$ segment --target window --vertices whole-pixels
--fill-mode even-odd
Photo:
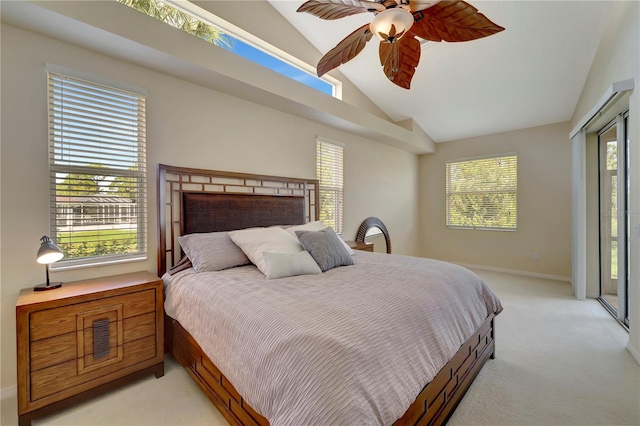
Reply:
[[[132,0],[116,0],[119,2],[135,9],[195,36],[201,38],[229,51],[252,61],[292,79],[336,98],[341,98],[341,82],[329,76],[317,77],[313,67],[222,19],[195,4],[188,1]]]
[[[66,256],[52,267],[101,264],[129,259],[140,259],[146,256],[146,212],[145,96],[55,72],[48,66],[49,148],[50,177],[51,234]]]
[[[459,160],[446,163],[446,226],[452,228],[462,228],[492,230],[517,230],[517,154],[512,153],[489,157]]]
[[[327,225],[332,227],[337,233],[341,233],[343,225],[343,145],[338,143],[319,138],[317,140],[317,175],[319,182],[320,214],[319,219]]]

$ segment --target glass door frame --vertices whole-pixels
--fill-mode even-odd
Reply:
[[[629,177],[629,135],[628,131],[629,115],[629,110],[619,115],[622,125],[625,148],[624,178],[625,192],[625,220],[623,221],[625,226],[626,238],[624,262],[626,278],[623,283],[624,287],[623,291],[624,293],[622,302],[619,295],[619,303],[624,307],[624,311],[620,314],[622,323],[628,330],[629,324],[629,307],[630,301],[629,290],[630,278],[629,269],[631,264],[630,252],[631,236],[631,216],[628,205],[630,196],[629,190],[630,186]]]
[[[599,249],[600,255],[599,300],[621,324],[627,327],[629,323],[628,314],[628,259],[630,237],[629,233],[628,196],[628,148],[627,133],[628,111],[619,115],[598,131],[599,175],[599,195],[600,215],[599,226],[600,242]],[[606,162],[606,145],[604,149],[600,139],[603,134],[616,127],[617,159],[617,207],[616,215],[617,221],[617,233],[614,240],[618,242],[617,247],[617,310],[603,296],[602,292],[603,284],[603,274],[607,269],[610,275],[611,268],[603,268],[603,218],[611,219],[605,213],[602,197],[603,188],[602,163],[604,154]],[[610,204],[607,208],[609,212]]]

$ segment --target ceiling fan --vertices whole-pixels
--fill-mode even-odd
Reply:
[[[437,42],[443,41],[452,42],[468,41],[488,36],[504,30],[504,28],[492,22],[471,5],[461,0],[382,0],[370,1],[348,0],[309,0],[300,6],[296,12],[306,12],[325,20],[333,20],[360,13],[373,12],[375,16],[370,24],[366,24],[357,29],[321,58],[317,66],[317,73],[319,77],[327,72],[352,59],[361,51],[374,34],[380,39],[379,54],[384,73],[391,82],[403,88],[408,89],[420,59],[421,47],[419,39]]]

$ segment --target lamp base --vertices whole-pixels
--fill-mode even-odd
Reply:
[[[47,284],[48,283],[41,284],[34,287],[34,291],[43,291],[56,289],[61,287],[62,286],[62,282],[54,282]]]

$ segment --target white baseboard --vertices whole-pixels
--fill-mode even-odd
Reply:
[[[4,388],[0,388],[0,400],[4,400],[13,397],[17,395],[17,385],[13,385]]]
[[[559,276],[547,274],[542,274],[533,272],[493,267],[480,265],[470,264],[455,262],[449,262],[471,269],[475,269],[507,273],[518,275],[527,276],[545,279],[568,282],[570,283],[571,281],[570,277]]]
[[[633,347],[632,347],[630,343],[627,345],[627,349],[635,360],[640,366],[640,353]]]

